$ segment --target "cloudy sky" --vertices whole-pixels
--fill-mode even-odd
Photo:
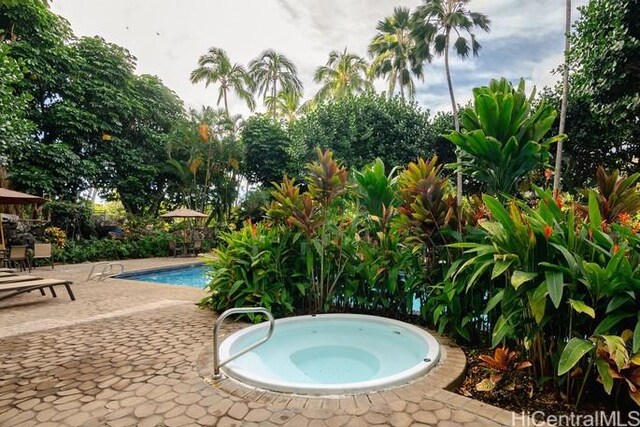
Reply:
[[[395,6],[415,7],[421,0],[139,0],[52,0],[52,10],[69,20],[77,35],[99,35],[128,49],[137,58],[138,72],[157,75],[184,100],[187,106],[198,108],[202,105],[215,105],[216,88],[190,84],[188,75],[196,65],[197,58],[213,45],[225,49],[233,62],[246,64],[265,49],[272,48],[283,53],[296,63],[304,85],[306,98],[313,96],[317,89],[313,76],[315,68],[325,62],[330,51],[345,48],[364,56],[378,20],[391,14]],[[483,48],[479,57],[463,62],[456,60],[452,62],[454,86],[457,100],[464,104],[470,97],[472,87],[487,83],[490,78],[504,76],[513,80],[523,77],[540,88],[554,83],[560,77],[550,72],[561,63],[563,46],[564,0],[474,0],[469,4],[471,9],[488,15],[492,21],[490,33],[477,34]],[[425,80],[418,83],[417,102],[433,111],[450,109],[441,58],[426,67]],[[247,113],[246,109],[239,100],[231,99],[230,108],[234,113]],[[584,5],[588,0],[574,0],[574,7]],[[574,10],[574,21],[579,14]],[[384,88],[381,81],[376,87]]]

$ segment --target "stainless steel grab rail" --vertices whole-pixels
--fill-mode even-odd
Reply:
[[[220,372],[220,368],[231,361],[243,355],[268,341],[273,333],[275,322],[273,315],[266,309],[262,307],[247,307],[245,308],[232,308],[225,311],[215,320],[213,331],[213,379],[218,380],[222,378],[222,374]],[[218,340],[220,328],[223,322],[229,315],[238,314],[244,314],[246,313],[261,313],[266,315],[269,321],[269,329],[267,335],[261,340],[244,349],[221,363],[219,353],[219,345]]]

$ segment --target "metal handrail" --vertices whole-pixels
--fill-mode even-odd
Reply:
[[[273,333],[275,322],[273,315],[266,309],[262,307],[248,307],[244,308],[232,308],[225,311],[215,320],[213,331],[213,379],[218,380],[222,378],[222,374],[219,372],[221,367],[261,345],[270,339]],[[223,322],[229,315],[238,314],[245,314],[247,313],[261,313],[266,315],[269,321],[269,329],[267,335],[261,340],[246,348],[224,361],[220,362],[218,337],[220,328]]]
[[[98,281],[102,281],[109,277],[114,275],[124,273],[124,265],[120,263],[106,262],[99,262],[101,263],[94,264],[88,276],[87,281],[89,281],[93,279],[97,279]],[[94,275],[95,268],[101,266],[103,267],[101,272]],[[120,267],[120,272],[114,272],[113,269],[114,265]],[[107,269],[110,271],[107,274]]]

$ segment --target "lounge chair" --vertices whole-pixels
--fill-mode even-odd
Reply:
[[[41,279],[40,277],[25,275],[14,275],[10,276],[0,277],[0,284],[9,283],[13,283],[37,280]]]
[[[12,272],[8,272],[2,271],[0,269],[0,277],[5,277],[16,276],[16,274]]]
[[[14,273],[14,270],[10,268],[0,268],[0,272],[5,273]]]
[[[34,269],[35,267],[35,260],[39,259],[43,259],[48,260],[50,265],[52,269],[54,269],[54,265],[52,251],[52,247],[51,243],[34,243],[34,252],[33,257],[34,263]]]
[[[75,297],[71,289],[72,281],[53,279],[38,279],[29,281],[8,283],[0,283],[0,301],[25,292],[29,292],[35,290],[40,290],[41,294],[45,295],[44,289],[49,288],[54,298],[57,297],[54,288],[56,286],[65,286],[71,300],[75,302]],[[8,292],[8,295],[3,293]]]

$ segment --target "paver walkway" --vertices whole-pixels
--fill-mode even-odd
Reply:
[[[90,268],[89,264],[56,267],[56,271],[36,270],[35,275],[73,279],[77,301],[73,302],[61,295],[56,300],[36,293],[23,295],[0,303],[0,426],[181,426],[185,425],[228,426],[356,426],[379,425],[406,426],[454,426],[511,425],[511,414],[434,387],[425,387],[423,383],[375,394],[337,399],[322,399],[260,393],[212,386],[201,378],[197,369],[198,359],[211,344],[211,328],[215,315],[210,311],[198,309],[194,304],[203,294],[201,290],[189,288],[112,279],[102,283],[84,282]],[[188,262],[180,259],[154,259],[124,262],[127,270]],[[229,322],[225,328],[226,334],[246,325]]]

